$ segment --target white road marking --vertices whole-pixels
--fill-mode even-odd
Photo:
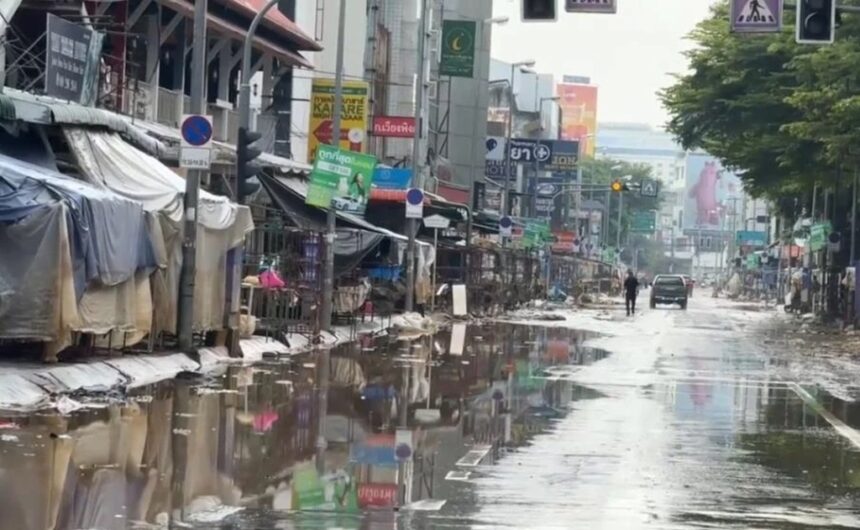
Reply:
[[[850,427],[823,407],[817,400],[797,383],[790,383],[789,386],[805,403],[829,423],[834,429],[838,433],[852,443],[856,448],[860,449],[860,432]]]
[[[488,445],[484,445],[480,446],[476,446],[459,459],[455,465],[459,467],[476,467],[484,458],[488,454],[492,447]]]

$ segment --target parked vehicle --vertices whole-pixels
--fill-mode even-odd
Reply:
[[[684,280],[688,298],[692,298],[693,294],[694,287],[696,282],[691,276],[685,275],[681,275]]]
[[[653,310],[659,304],[678,304],[684,310],[686,310],[688,301],[688,290],[686,280],[680,275],[657,275],[653,282],[650,297],[650,306]]]

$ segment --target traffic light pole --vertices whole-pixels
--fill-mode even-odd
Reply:
[[[622,221],[623,201],[624,191],[619,194],[619,207],[617,219],[616,245],[616,251],[620,250],[621,240],[621,233],[622,229],[621,225]]]
[[[209,170],[187,170],[186,187],[184,197],[184,210],[185,214],[182,251],[182,263],[180,274],[177,325],[178,345],[180,350],[189,351],[193,345],[194,298],[196,263],[197,233],[197,215],[199,203],[199,185]],[[207,42],[206,35],[207,0],[197,0],[195,4],[191,83],[191,112],[204,115],[204,88]]]

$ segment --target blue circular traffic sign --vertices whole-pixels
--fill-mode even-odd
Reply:
[[[406,197],[407,203],[416,206],[424,203],[424,193],[421,189],[417,188],[410,188],[407,192]]]
[[[409,459],[412,455],[412,450],[408,445],[404,444],[399,444],[395,449],[395,454],[399,460],[405,460]]]
[[[212,125],[207,117],[199,115],[192,115],[185,118],[181,126],[181,133],[184,141],[193,146],[197,147],[206,145],[212,139],[213,133]]]
[[[509,216],[504,216],[500,218],[499,224],[501,228],[507,229],[512,227],[513,226],[513,222],[511,217]]]

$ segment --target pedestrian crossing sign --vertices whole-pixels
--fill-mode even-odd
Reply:
[[[768,33],[781,31],[782,26],[783,0],[732,0],[731,7],[731,26],[733,32],[756,33]]]

